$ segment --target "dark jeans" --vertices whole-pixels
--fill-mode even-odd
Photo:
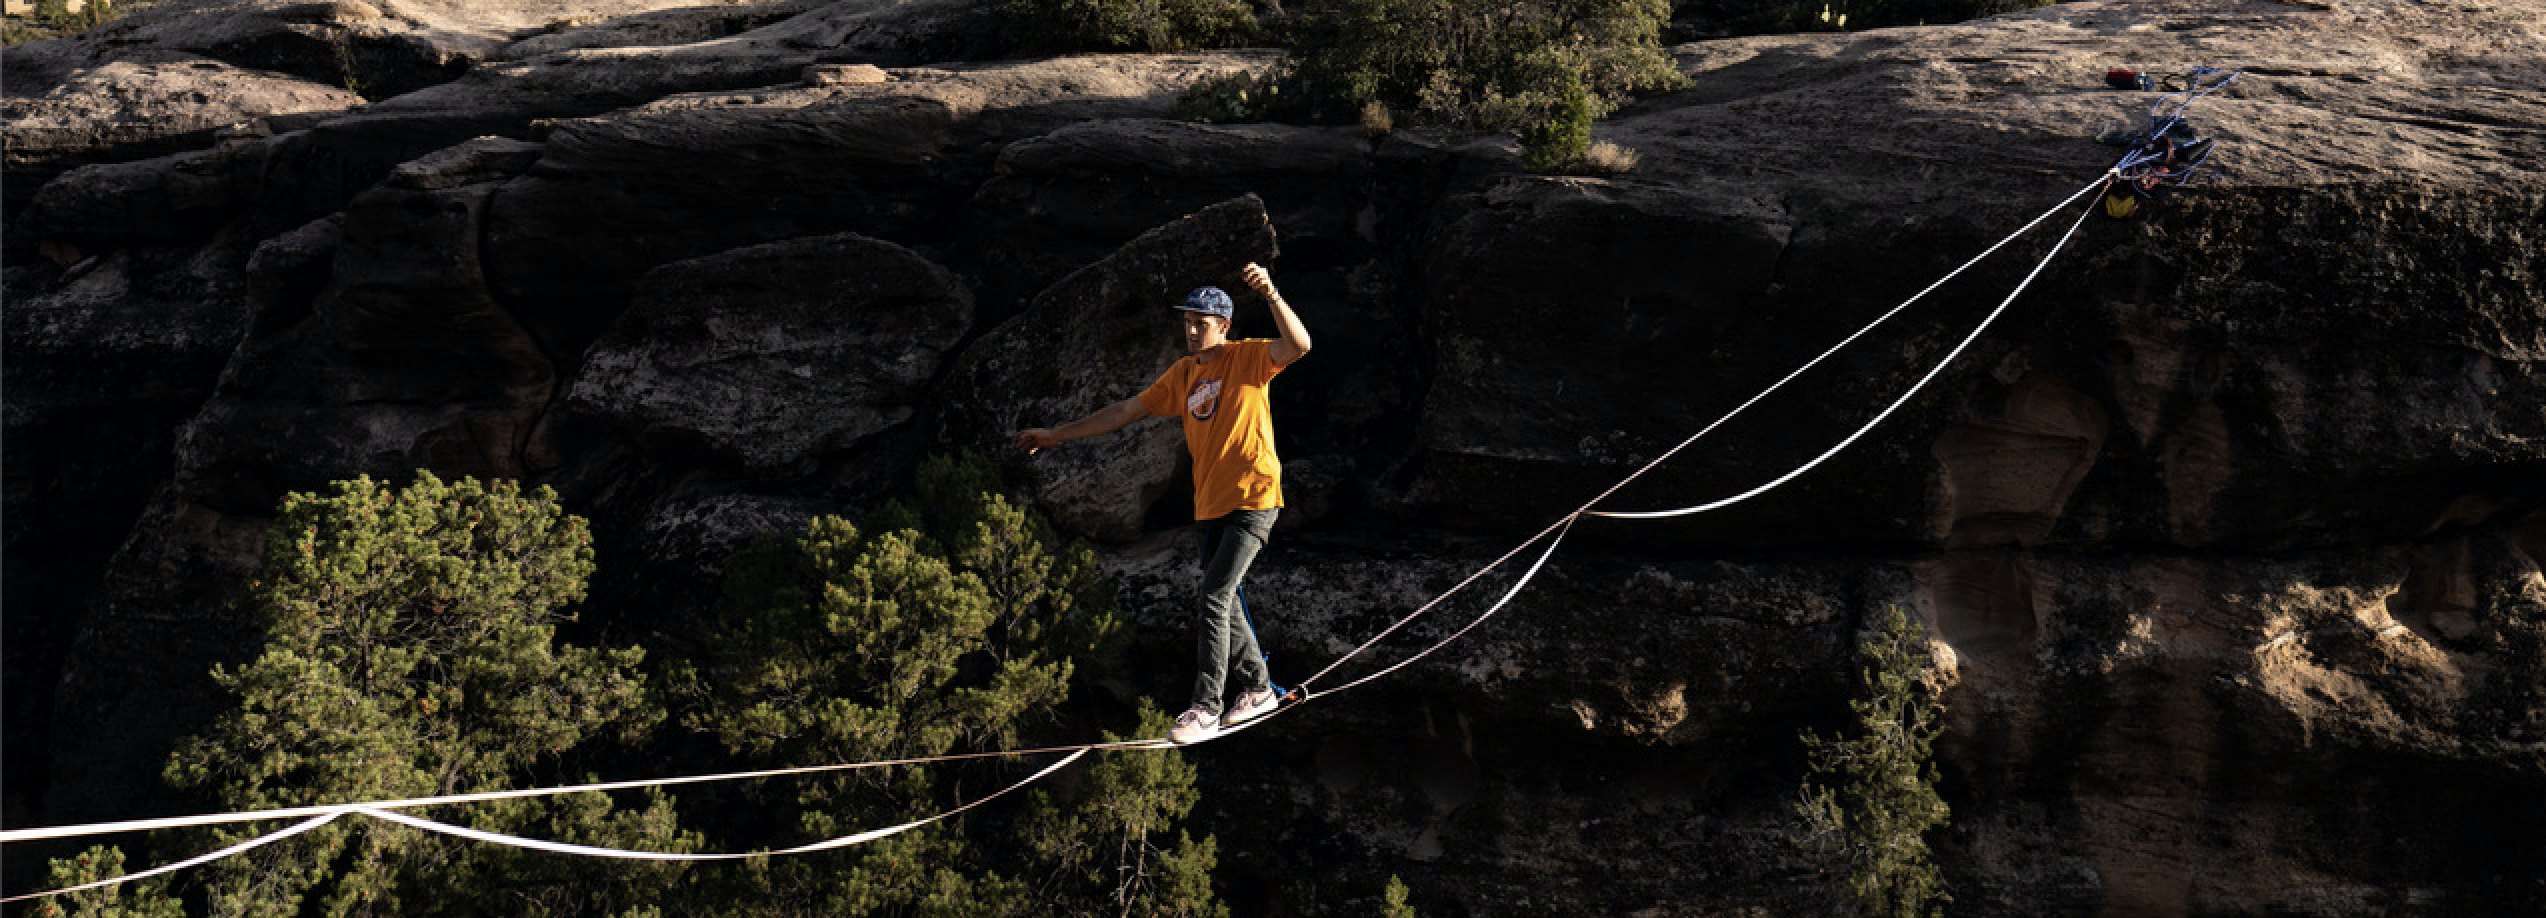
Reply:
[[[1233,663],[1241,691],[1269,691],[1270,677],[1246,612],[1242,581],[1248,569],[1267,541],[1279,508],[1242,510],[1199,523],[1202,540],[1202,585],[1196,620],[1198,673],[1192,704],[1216,715],[1223,709],[1223,696]]]

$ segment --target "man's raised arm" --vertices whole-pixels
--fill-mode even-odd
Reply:
[[[1266,299],[1273,313],[1280,336],[1271,346],[1269,356],[1274,365],[1284,367],[1308,353],[1312,346],[1310,335],[1296,314],[1277,291],[1266,269],[1256,263],[1249,263],[1242,271],[1245,283]]]
[[[1149,414],[1136,397],[1114,403],[1058,428],[1032,428],[1015,432],[1016,446],[1030,454],[1059,443],[1118,431]]]

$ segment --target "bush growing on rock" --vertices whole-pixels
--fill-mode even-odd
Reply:
[[[1536,172],[1558,172],[1578,165],[1588,151],[1590,129],[1594,116],[1592,100],[1580,77],[1553,60],[1542,63],[1549,71],[1542,79],[1543,90],[1534,90],[1520,97],[1497,100],[1512,110],[1500,116],[1518,125],[1516,132],[1521,144],[1523,168]]]
[[[111,0],[87,0],[74,9],[69,0],[36,0],[27,16],[8,15],[5,27],[5,37],[0,39],[8,45],[75,35],[112,21],[131,10]]]
[[[423,472],[403,490],[364,477],[336,483],[329,494],[288,494],[268,531],[264,565],[248,592],[264,649],[244,667],[215,669],[214,681],[238,700],[207,732],[182,742],[165,771],[173,784],[210,792],[226,809],[245,810],[500,790],[570,778],[547,765],[593,740],[636,738],[662,719],[637,670],[643,651],[590,649],[558,643],[553,630],[584,595],[594,558],[586,522],[559,509],[553,492],[465,478],[451,484]],[[469,911],[469,898],[603,914],[633,913],[667,886],[678,867],[568,872],[549,859],[351,817],[207,867],[209,913],[251,916],[433,914]],[[674,851],[693,850],[698,840],[673,826],[667,801],[657,795],[641,810],[621,811],[600,794],[484,802],[441,815],[491,831]],[[270,829],[216,830],[185,847],[232,844]]]
[[[1924,631],[1897,607],[1889,607],[1877,633],[1859,646],[1860,695],[1849,703],[1856,720],[1849,736],[1824,738],[1807,729],[1801,737],[1810,755],[1810,772],[1797,805],[1806,851],[1846,875],[1856,915],[1886,918],[1925,918],[1941,914],[1940,903],[1946,900],[1941,873],[1925,841],[1926,831],[1944,825],[1950,812],[1937,790],[1938,776],[1932,761],[1932,744],[1941,727],[1941,709]]]
[[[1025,48],[1046,51],[1177,51],[1244,44],[1254,39],[1260,28],[1247,0],[1011,0],[1006,9],[1012,35]]]
[[[1459,129],[1517,132],[1529,169],[1558,172],[1580,162],[1588,145],[1588,126],[1635,93],[1678,88],[1686,83],[1658,42],[1671,8],[1662,0],[1523,0],[1514,4],[1474,0],[1312,0],[1296,18],[1292,39],[1296,92],[1317,117],[1347,121],[1375,101],[1420,123]]]
[[[1079,789],[1077,806],[1066,806],[1042,791],[1035,792],[1020,831],[1041,879],[1037,904],[1052,914],[1128,913],[1161,918],[1226,918],[1228,911],[1212,892],[1210,875],[1217,858],[1217,838],[1193,839],[1189,833],[1177,830],[1174,845],[1165,844],[1167,832],[1199,801],[1195,767],[1175,753],[1115,752],[1089,769]],[[1143,700],[1134,737],[1165,736],[1172,720]],[[1108,731],[1102,735],[1107,743],[1127,738]]]
[[[169,894],[169,880],[159,877],[74,893],[37,903],[27,911],[35,918],[184,918],[183,903]],[[75,857],[50,860],[49,889],[69,888],[125,875],[125,856],[119,847],[95,845]]]
[[[1084,545],[1062,545],[1044,521],[998,495],[994,467],[970,458],[925,462],[913,500],[887,506],[862,528],[841,517],[821,517],[793,537],[764,537],[730,563],[726,592],[707,657],[674,677],[697,706],[685,719],[751,766],[868,761],[1016,748],[1031,729],[1056,723],[1076,675],[1113,666],[1128,631],[1112,610],[1111,586]],[[852,915],[907,912],[1222,915],[1209,887],[1215,841],[1159,843],[1194,805],[1193,770],[1174,752],[1142,752],[1102,761],[1090,768],[1070,801],[1037,793],[1015,831],[951,821],[842,851],[754,863],[729,895],[778,915]],[[863,770],[752,791],[752,812],[802,811],[793,839],[821,838],[918,819],[956,804],[956,790],[1004,786],[1044,763],[997,762],[970,769],[944,765]],[[1142,735],[1164,735],[1165,717],[1144,707]]]
[[[1408,901],[1410,890],[1398,876],[1391,874],[1383,891],[1381,918],[1416,918],[1416,913]]]
[[[1282,98],[1281,81],[1240,70],[1209,76],[1197,81],[1179,96],[1170,115],[1183,120],[1207,123],[1239,123],[1263,121],[1277,116]]]

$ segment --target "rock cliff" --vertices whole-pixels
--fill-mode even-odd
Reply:
[[[1523,175],[1506,140],[1169,120],[1176,95],[1204,75],[1272,66],[1260,51],[994,60],[997,4],[966,0],[715,5],[190,1],[160,5],[87,37],[11,48],[6,60],[6,817],[11,825],[97,820],[174,808],[155,779],[169,739],[204,722],[205,669],[244,654],[234,596],[278,496],[356,474],[508,475],[553,484],[595,524],[603,572],[584,626],[626,640],[684,641],[722,552],[753,531],[873,505],[921,454],[978,448],[1134,393],[1175,354],[1164,299],[1265,260],[1319,342],[1275,389],[1290,506],[1252,592],[1278,677],[1297,678],[1380,629],[2094,177],[2115,155],[2091,138],[2140,117],[2153,96],[2102,88],[2105,68],[2244,67],[2193,116],[2221,148],[2210,176],[2135,221],[2095,219],[1994,330],[1874,435],[1799,481],[1730,510],[1665,522],[1583,521],[1528,593],[1440,656],[1196,756],[1227,895],[1243,914],[1365,915],[1388,874],[1405,876],[1425,914],[1812,914],[1827,887],[1782,841],[1803,759],[1794,733],[1841,718],[1853,636],[1888,604],[1931,624],[1953,688],[1942,757],[1954,822],[1939,842],[1960,915],[2515,915],[2546,893],[2546,218],[2546,10],[2511,0],[2080,2],[1949,26],[1695,42],[1673,49],[1694,88],[1634,104],[1594,132],[1641,154],[1634,171],[1604,179]],[[1696,504],[1762,483],[1829,446],[1914,381],[2045,252],[2056,226],[2028,237],[1614,498],[1621,510]],[[1070,532],[1099,539],[1145,632],[1141,694],[1182,697],[1191,550],[1177,434],[1153,423],[1010,466],[1013,478]],[[1382,661],[1438,640],[1484,607],[1470,598],[1381,645]],[[1270,334],[1259,307],[1241,303],[1241,334]]]

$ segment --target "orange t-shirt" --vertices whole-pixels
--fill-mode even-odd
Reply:
[[[1240,510],[1259,510],[1283,506],[1280,484],[1281,465],[1275,450],[1268,394],[1270,380],[1282,370],[1270,360],[1271,339],[1247,339],[1228,342],[1208,366],[1190,356],[1180,359],[1139,396],[1140,403],[1152,416],[1180,415],[1193,466],[1195,519],[1209,520]]]

